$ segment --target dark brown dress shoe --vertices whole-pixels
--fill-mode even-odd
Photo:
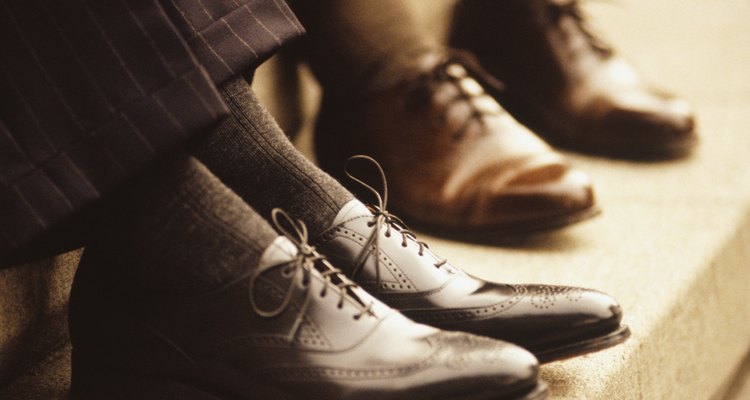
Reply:
[[[537,382],[537,361],[529,352],[514,345],[469,334],[446,332],[413,322],[368,295],[327,263],[314,249],[305,243],[303,230],[298,226],[300,238],[279,238],[266,249],[257,268],[249,268],[244,275],[209,288],[181,288],[177,283],[166,289],[129,281],[126,266],[97,244],[87,248],[75,281],[71,302],[71,335],[73,346],[72,399],[136,400],[303,399],[544,399],[547,390],[543,382]]]
[[[592,33],[588,27],[576,0],[472,0],[459,2],[456,8],[450,41],[453,46],[471,51],[478,57],[483,66],[506,85],[506,90],[498,94],[499,101],[520,121],[553,143],[586,152],[629,158],[655,159],[687,155],[696,143],[693,114],[688,104],[643,83],[632,67]]]
[[[464,331],[513,342],[532,351],[540,361],[545,362],[579,355],[603,349],[622,342],[629,336],[629,328],[621,324],[622,314],[620,306],[612,297],[594,290],[562,286],[538,285],[511,285],[488,282],[465,273],[432,252],[425,243],[418,241],[402,222],[384,209],[386,198],[380,204],[367,207],[357,200],[350,201],[339,213],[330,229],[323,232],[316,245],[351,278],[376,297],[416,321],[448,330]]]
[[[364,98],[341,98],[334,94],[324,94],[315,137],[315,150],[320,167],[339,179],[345,160],[355,154],[369,154],[379,160],[391,179],[391,195],[394,208],[415,223],[433,232],[454,235],[480,235],[509,233],[560,227],[597,214],[590,180],[586,175],[569,167],[563,158],[510,116],[485,90],[496,90],[500,85],[462,55],[432,52],[417,59],[411,70],[405,71],[400,83],[387,90],[371,94]]]

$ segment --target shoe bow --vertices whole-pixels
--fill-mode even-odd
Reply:
[[[275,208],[271,214],[273,223],[278,231],[288,238],[297,248],[297,254],[290,260],[257,268],[251,277],[250,286],[250,301],[254,312],[263,318],[274,318],[283,313],[291,305],[296,286],[294,277],[301,276],[301,284],[304,298],[293,324],[286,338],[291,342],[295,337],[313,297],[313,293],[310,289],[310,283],[313,275],[319,274],[324,282],[319,296],[325,296],[330,287],[339,294],[338,308],[342,310],[345,300],[349,297],[355,300],[359,307],[358,313],[353,316],[356,320],[360,319],[364,314],[374,315],[372,311],[373,302],[367,303],[356,295],[353,290],[359,286],[344,276],[339,269],[333,267],[327,259],[308,243],[308,232],[305,224],[299,219],[292,219],[283,209]],[[282,267],[281,273],[283,277],[289,278],[290,282],[280,303],[277,307],[270,309],[264,309],[257,304],[255,293],[258,281],[264,273]]]
[[[357,274],[361,271],[368,257],[374,254],[376,278],[376,293],[380,293],[381,288],[380,261],[379,252],[380,247],[379,242],[381,234],[381,229],[385,229],[384,236],[390,237],[394,231],[402,236],[402,246],[406,247],[410,239],[419,246],[418,254],[422,257],[425,249],[430,249],[427,244],[418,240],[416,236],[400,218],[390,213],[386,210],[388,195],[387,182],[384,171],[378,162],[370,156],[362,155],[355,155],[348,159],[344,168],[346,175],[372,193],[377,200],[377,205],[367,204],[374,217],[366,224],[374,229],[367,239],[363,248],[356,258],[352,272],[352,279],[356,279]],[[350,170],[351,162],[362,159],[375,168],[379,175],[383,190],[382,196],[377,190],[354,175]],[[437,268],[447,264],[447,259],[441,259],[433,265]]]

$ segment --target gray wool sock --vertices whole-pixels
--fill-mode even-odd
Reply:
[[[343,205],[355,197],[333,178],[314,165],[294,147],[269,113],[260,103],[244,80],[239,77],[225,85],[222,92],[231,112],[230,116],[213,132],[200,142],[193,150],[193,154],[199,159],[218,177],[264,217],[269,218],[272,208],[279,207],[305,222],[313,239],[324,230],[328,228]]]
[[[268,223],[193,157],[181,155],[164,162],[130,185],[119,193],[110,213],[112,220],[106,222],[104,231],[95,244],[116,255],[134,278],[143,285],[159,291],[193,292],[206,290],[236,279],[256,267],[263,252],[278,235]]]

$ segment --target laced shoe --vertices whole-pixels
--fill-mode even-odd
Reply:
[[[448,330],[469,332],[516,343],[532,351],[542,363],[600,350],[622,342],[629,336],[629,328],[621,323],[622,313],[619,304],[611,297],[598,291],[568,286],[504,284],[489,282],[467,274],[430,250],[427,244],[418,240],[401,220],[386,210],[388,194],[382,170],[384,197],[358,178],[352,177],[374,193],[378,203],[366,206],[357,200],[352,201],[342,208],[330,228],[321,235],[316,245],[352,279],[377,298],[416,321]]]
[[[562,156],[513,119],[487,92],[502,90],[502,85],[480,69],[471,58],[459,52],[432,51],[417,58],[411,68],[404,68],[398,84],[360,98],[325,92],[319,114],[315,139],[316,156],[321,167],[336,178],[343,178],[341,170],[347,158],[356,154],[368,154],[380,161],[391,180],[391,194],[393,207],[416,224],[435,233],[468,237],[506,234],[564,226],[598,214],[589,177],[581,172],[570,168]]]
[[[555,144],[586,152],[628,158],[669,158],[687,155],[697,142],[692,111],[687,102],[644,83],[635,70],[589,27],[577,0],[498,0],[460,1],[455,8],[450,45],[471,51],[492,74],[505,83],[507,89],[495,96],[517,118],[538,134]]]
[[[537,362],[530,353],[514,345],[472,335],[446,332],[415,323],[373,298],[331,266],[314,248],[308,245],[304,226],[290,221],[283,227],[279,222],[280,212],[274,211],[274,221],[288,236],[278,238],[265,250],[257,267],[248,269],[245,274],[209,290],[188,289],[177,286],[165,289],[131,281],[120,272],[128,269],[100,244],[87,248],[76,277],[71,302],[71,335],[73,346],[72,398],[146,400],[291,399],[542,399],[547,391],[543,382],[537,382]]]

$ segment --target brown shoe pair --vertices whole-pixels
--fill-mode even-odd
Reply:
[[[559,227],[583,220],[598,214],[590,179],[567,162],[525,126],[554,143],[587,152],[634,158],[668,158],[687,154],[696,142],[692,115],[687,104],[642,84],[633,70],[589,31],[574,0],[459,1],[453,26],[452,45],[472,50],[492,74],[485,72],[469,56],[453,51],[434,51],[418,58],[391,89],[352,98],[324,92],[316,133],[316,155],[322,168],[340,179],[344,160],[355,154],[370,154],[383,165],[391,186],[392,207],[411,223],[435,232],[485,238],[499,234]]]

